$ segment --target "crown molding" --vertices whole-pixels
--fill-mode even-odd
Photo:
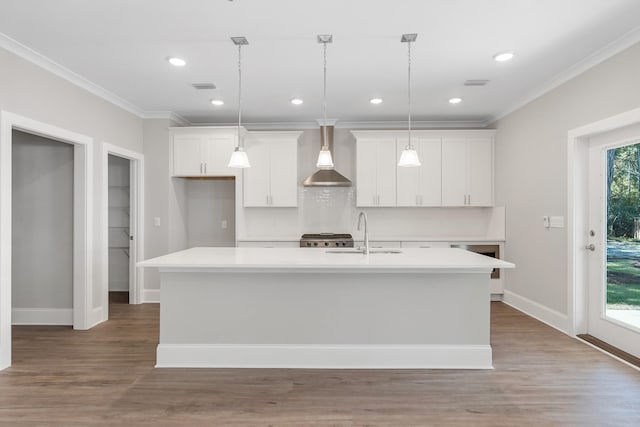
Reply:
[[[243,122],[241,126],[250,131],[279,131],[277,130],[288,131],[319,129],[319,123],[315,122],[272,122],[264,123],[260,122],[254,123],[249,123]],[[192,124],[192,126],[202,127],[215,126],[219,127],[224,126],[237,126],[237,123],[199,123],[201,122]]]
[[[0,33],[0,47],[18,56],[75,85],[137,116],[142,118],[144,114],[143,110],[126,100],[118,96],[74,72],[48,58],[2,33]]]
[[[183,127],[190,126],[194,126],[194,124],[185,118],[176,113],[169,111],[145,111],[142,117],[144,119],[164,119],[171,120]]]
[[[336,129],[363,130],[407,130],[407,121],[363,121],[355,122],[332,120]],[[483,129],[492,121],[489,119],[474,121],[412,121],[412,130],[437,129]],[[287,130],[313,130],[318,129],[320,125],[316,120],[312,122],[282,122],[260,123],[243,123],[243,127],[250,131]],[[235,126],[235,123],[198,123],[191,126]]]
[[[412,121],[412,130],[429,129],[468,129],[472,128],[476,129],[486,127],[487,120],[463,120],[457,121],[453,120],[451,121]],[[407,121],[374,121],[344,122],[340,122],[335,128],[344,128],[354,130],[402,130],[407,129]]]
[[[579,61],[567,69],[558,74],[548,81],[529,93],[520,100],[492,118],[488,125],[503,118],[556,88],[599,64],[630,47],[640,42],[640,27],[637,27],[602,48]]]

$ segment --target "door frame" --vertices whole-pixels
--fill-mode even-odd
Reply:
[[[144,269],[135,265],[144,259],[144,155],[140,153],[103,142],[102,159],[102,182],[103,187],[102,210],[104,226],[102,230],[103,252],[102,262],[103,268],[103,275],[102,279],[103,285],[104,320],[108,320],[108,294],[109,290],[108,263],[109,242],[108,233],[109,229],[108,194],[108,156],[113,155],[130,160],[130,235],[134,236],[134,240],[130,244],[130,267],[129,304],[138,304],[142,303],[141,292],[141,286],[144,282]]]
[[[74,203],[73,210],[74,218],[73,233],[73,328],[82,330],[87,329],[93,324],[92,307],[93,296],[92,281],[93,267],[91,253],[93,244],[91,231],[93,227],[93,210],[91,194],[93,190],[93,138],[65,129],[5,111],[0,111],[0,370],[11,366],[11,334],[12,304],[11,289],[12,277],[11,273],[12,237],[12,131],[17,130],[61,142],[74,145]]]
[[[588,171],[589,151],[589,139],[597,135],[622,129],[631,126],[640,125],[640,107],[626,112],[603,119],[578,128],[573,129],[568,132],[568,222],[567,232],[568,268],[568,313],[571,324],[568,332],[574,335],[588,333],[588,292],[589,278],[587,244],[589,243],[587,234],[589,211],[588,203],[589,199]]]

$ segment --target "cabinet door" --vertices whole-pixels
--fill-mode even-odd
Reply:
[[[489,138],[468,138],[468,192],[469,196],[468,200],[468,204],[472,206],[493,206],[493,141]]]
[[[397,206],[406,207],[420,206],[420,177],[421,170],[424,166],[418,167],[397,167],[397,195]],[[396,159],[396,165],[399,160],[402,152],[405,148],[407,144],[407,138],[398,138],[396,145],[397,154]],[[419,147],[416,146],[421,163],[424,165],[423,155],[419,152]]]
[[[462,139],[444,138],[442,144],[442,206],[463,206],[466,204],[467,188],[467,167],[466,163],[467,155],[467,146],[466,139]]]
[[[441,157],[442,151],[442,144],[440,138],[428,139],[425,138],[416,140],[416,145],[420,158],[421,166],[417,168],[398,168],[398,172],[402,169],[418,169],[419,179],[419,189],[418,198],[421,206],[442,206],[442,176],[441,171],[442,161]]]
[[[369,140],[358,140],[356,144],[357,149],[356,164],[356,178],[357,182],[356,195],[356,204],[360,207],[365,207],[376,206],[378,197],[377,184],[377,142]]]
[[[197,176],[202,174],[202,157],[201,144],[202,138],[197,136],[184,136],[174,135],[173,140],[173,176]]]
[[[270,180],[270,205],[274,207],[296,207],[298,198],[297,155],[297,140],[286,139],[282,140],[274,140],[269,142],[270,169],[269,174]]]
[[[235,135],[231,134],[227,135],[215,135],[204,137],[203,160],[205,167],[204,174],[208,176],[235,176],[237,173],[237,169],[228,167],[229,160],[235,147]]]
[[[441,140],[438,138],[415,138],[412,142],[419,156],[421,166],[417,167],[397,167],[397,206],[441,206],[442,202],[441,196],[442,192],[441,183],[442,183],[441,170]],[[398,160],[402,150],[407,146],[407,138],[398,139],[397,146]]]
[[[267,206],[269,201],[269,147],[266,141],[253,138],[245,140],[245,149],[252,167],[243,169],[243,201],[245,207],[260,207]]]
[[[396,206],[396,173],[397,169],[396,154],[396,139],[391,139],[379,141],[377,145],[377,178],[378,200],[378,206],[383,206],[387,207]]]

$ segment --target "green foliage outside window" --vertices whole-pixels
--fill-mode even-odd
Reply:
[[[635,144],[608,150],[607,154],[608,160],[607,171],[608,187],[607,220],[608,238],[625,238],[629,239],[640,238],[640,144]]]

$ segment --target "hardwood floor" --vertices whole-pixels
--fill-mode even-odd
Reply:
[[[330,370],[153,369],[158,335],[158,305],[111,304],[111,320],[89,331],[75,331],[66,327],[13,327],[13,367],[0,373],[0,426],[54,425],[59,426],[116,425],[126,426],[251,425],[297,426],[316,425],[347,426],[443,426],[640,426],[640,372],[501,303],[492,303],[492,341],[495,369],[486,371],[436,370]]]

